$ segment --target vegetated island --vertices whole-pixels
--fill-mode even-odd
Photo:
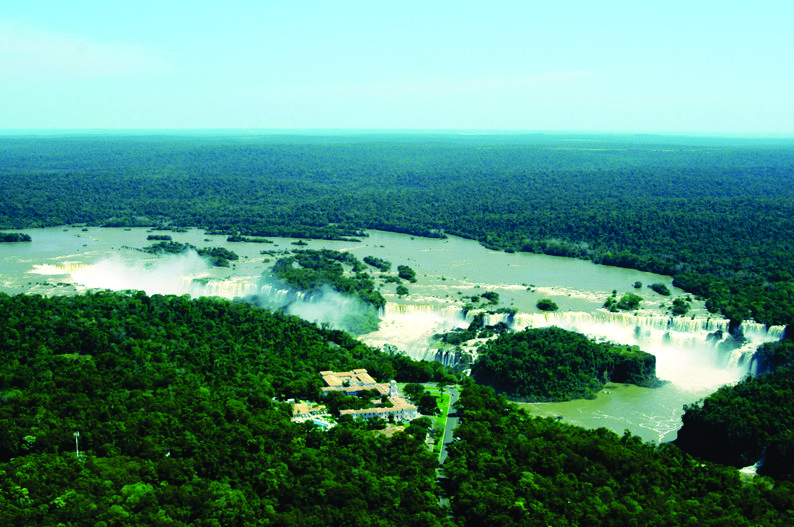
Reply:
[[[213,266],[220,267],[229,267],[231,262],[239,260],[239,255],[228,249],[221,247],[207,247],[199,249],[190,244],[171,241],[168,235],[156,235],[147,237],[150,240],[161,240],[156,243],[141,249],[144,252],[152,254],[181,254],[193,249],[200,256],[208,259]]]
[[[32,242],[31,236],[27,234],[21,233],[10,233],[0,232],[0,243]]]
[[[403,296],[408,294],[408,289],[401,283],[403,278],[416,283],[415,271],[406,265],[399,265],[397,276],[386,274],[391,267],[391,263],[385,260],[372,257],[365,257],[366,266],[351,253],[327,249],[295,249],[291,255],[278,258],[273,266],[267,273],[266,283],[272,281],[292,290],[308,294],[307,302],[321,302],[325,291],[330,290],[361,302],[361,309],[346,310],[342,328],[356,334],[362,334],[377,330],[380,319],[380,312],[387,302],[378,290],[373,276],[367,272],[368,266],[382,271],[380,277],[384,283],[397,283],[397,295]]]
[[[471,375],[480,384],[491,386],[513,400],[532,402],[563,401],[579,398],[594,398],[607,382],[628,383],[648,387],[660,386],[661,382],[656,376],[656,357],[642,351],[638,347],[595,342],[580,334],[555,327],[549,327],[504,333],[480,346],[478,357],[472,366]]]

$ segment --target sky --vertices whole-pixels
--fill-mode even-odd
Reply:
[[[794,0],[689,0],[685,1],[543,0],[399,0],[211,0],[26,0],[4,2],[0,10],[0,130],[61,129],[364,129],[559,131],[794,136]]]

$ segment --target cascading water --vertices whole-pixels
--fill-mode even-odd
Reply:
[[[550,313],[485,313],[485,325],[506,324],[516,330],[532,327],[557,326],[616,343],[636,345],[657,357],[657,376],[684,387],[709,388],[736,381],[749,372],[753,362],[750,358],[760,343],[778,340],[783,336],[784,328],[746,322],[732,336],[727,320],[717,317],[673,317],[654,314],[613,313],[598,309],[591,311],[569,311]],[[213,269],[194,253],[142,260],[137,254],[121,255],[93,264],[62,262],[34,267],[34,273],[70,274],[75,282],[89,288],[114,289],[142,289],[150,294],[189,294],[194,297],[217,296],[231,299],[256,297],[261,305],[273,309],[288,307],[303,311],[295,313],[311,320],[327,320],[330,315],[356,307],[338,299],[318,301],[322,296],[313,296],[267,284],[261,285],[259,276],[217,276],[223,270]],[[432,296],[413,295],[422,303],[414,304],[388,303],[381,314],[380,330],[364,336],[364,340],[373,345],[395,344],[415,358],[440,361],[453,366],[461,357],[445,348],[431,348],[428,344],[434,334],[467,327],[477,311],[465,313],[459,305],[439,300],[433,302]],[[463,347],[473,352],[477,344],[471,343]]]
[[[730,333],[728,320],[720,317],[675,317],[650,314],[614,313],[603,309],[591,313],[583,312],[523,313],[487,313],[483,322],[487,325],[506,324],[514,330],[555,326],[584,334],[592,338],[622,344],[635,345],[657,357],[657,376],[683,388],[698,390],[718,387],[723,384],[735,382],[751,372],[752,356],[759,344],[782,339],[785,328],[781,326],[768,327],[751,321],[742,324],[735,336]],[[478,311],[465,313],[460,307],[445,305],[414,305],[387,303],[382,315],[381,329],[364,337],[371,345],[395,344],[416,359],[439,360],[449,365],[457,360],[454,353],[430,347],[428,343],[433,334],[447,332],[457,328],[466,328]]]
[[[732,336],[728,320],[718,317],[673,317],[650,313],[642,314],[613,313],[598,309],[592,312],[512,313],[486,314],[485,325],[508,324],[513,330],[554,326],[585,334],[592,338],[637,346],[657,357],[657,377],[670,382],[659,388],[644,388],[627,385],[609,385],[596,400],[580,400],[558,403],[541,403],[525,406],[532,414],[548,416],[563,415],[566,422],[592,428],[606,427],[618,433],[628,429],[647,440],[662,442],[673,440],[681,424],[682,407],[712,393],[722,385],[737,382],[749,372],[752,366],[750,357],[761,343],[778,340],[783,337],[785,327],[767,327],[750,321],[746,322]],[[452,366],[462,358],[454,352],[430,347],[429,341],[433,334],[467,327],[479,311],[464,313],[463,308],[446,305],[405,305],[388,303],[382,314],[381,330],[362,337],[368,344],[380,346],[390,342],[416,359],[437,360]],[[464,349],[464,359],[476,360],[476,342],[470,342]]]
[[[385,317],[398,316],[408,316],[412,317],[417,315],[426,316],[439,316],[445,319],[456,319],[457,323],[466,323],[466,316],[462,310],[458,306],[442,305],[428,305],[400,304],[391,302],[387,302],[382,313]]]
[[[396,262],[409,262],[422,279],[410,286],[410,298],[388,304],[381,314],[380,330],[361,336],[364,341],[378,347],[391,343],[418,359],[440,360],[446,364],[460,364],[462,357],[447,347],[432,349],[428,343],[433,334],[467,328],[476,312],[463,313],[462,303],[485,290],[499,292],[503,306],[517,306],[521,314],[485,314],[485,325],[505,323],[515,329],[557,325],[599,338],[636,345],[657,356],[658,376],[671,382],[655,390],[628,385],[609,385],[596,399],[544,404],[530,410],[538,415],[563,416],[567,422],[595,428],[605,426],[619,433],[627,428],[649,440],[664,441],[674,439],[684,404],[692,403],[714,391],[721,384],[738,380],[752,367],[747,358],[761,342],[780,340],[785,329],[747,322],[731,336],[726,321],[718,317],[673,318],[661,315],[671,298],[644,291],[646,314],[609,313],[599,309],[611,290],[625,290],[635,283],[669,282],[668,278],[624,269],[596,266],[587,262],[536,255],[498,253],[484,249],[477,242],[459,239],[433,240],[372,231],[367,242],[309,242],[313,248],[351,249]],[[228,243],[217,237],[212,243],[238,252],[242,258],[229,269],[212,268],[194,253],[155,256],[122,248],[142,245],[146,231],[92,230],[90,240],[60,229],[35,233],[33,244],[14,256],[3,277],[9,290],[30,290],[30,274],[49,275],[40,290],[49,295],[91,289],[139,289],[151,294],[189,294],[193,296],[256,297],[272,309],[303,304],[313,312],[298,314],[312,320],[322,303],[338,313],[345,307],[343,303],[322,302],[276,286],[259,284],[262,274],[269,266],[258,245]],[[561,307],[562,312],[530,314],[541,298],[551,298]],[[172,234],[181,242],[199,245],[211,235],[200,232]],[[39,252],[36,261],[28,260],[31,246]],[[383,285],[383,294],[391,300],[391,286]],[[693,309],[702,314],[702,302],[694,302]],[[477,341],[470,341],[463,349],[474,350]],[[684,294],[670,284],[675,296]],[[57,288],[60,283],[70,284],[68,288]],[[16,273],[30,273],[22,279]]]
[[[567,313],[517,314],[514,328],[520,330],[529,327],[540,327],[555,326],[585,334],[593,338],[609,340],[616,343],[635,345],[657,357],[657,376],[679,386],[696,389],[717,387],[723,384],[734,382],[751,372],[752,356],[760,344],[781,339],[784,329],[780,327],[767,328],[763,325],[752,322],[743,323],[738,333],[745,336],[737,338],[730,333],[728,320],[716,317],[692,318],[616,313],[600,311],[594,313]]]
[[[454,353],[430,348],[428,344],[434,334],[467,327],[466,317],[459,307],[440,304],[436,305],[422,305],[402,304],[387,302],[381,314],[380,328],[374,332],[363,336],[363,340],[371,345],[379,347],[389,344],[393,344],[413,358],[423,360],[438,360],[447,365],[454,365],[456,361]]]
[[[211,296],[216,296],[231,299],[250,296],[259,293],[259,288],[254,281],[246,278],[240,279],[230,279],[226,280],[218,279],[198,279],[187,277],[184,280],[185,284],[184,288],[184,292],[194,297]]]
[[[784,327],[766,327],[751,321],[742,324],[734,337],[729,331],[727,320],[717,317],[675,317],[646,314],[611,313],[601,309],[592,312],[516,313],[485,313],[484,322],[487,326],[503,323],[516,330],[532,327],[556,326],[618,343],[636,345],[657,357],[657,376],[684,387],[709,388],[736,381],[751,371],[752,355],[761,343],[781,339]],[[57,265],[37,266],[33,272],[42,273],[70,274],[75,282],[90,288],[115,289],[142,289],[150,294],[188,294],[194,297],[255,298],[259,304],[272,309],[288,308],[311,320],[328,320],[340,312],[356,308],[341,299],[312,295],[269,284],[260,284],[258,276],[215,277],[205,261],[193,253],[147,261],[110,259],[91,265],[66,262]],[[461,358],[459,354],[446,348],[433,348],[428,345],[434,334],[468,327],[477,311],[465,313],[460,306],[442,302],[411,304],[387,303],[381,315],[380,329],[363,337],[368,343],[377,346],[395,344],[417,359],[438,360],[447,365],[455,365]],[[476,342],[463,347],[475,354]]]
[[[369,323],[370,317],[363,322],[355,316],[372,317],[370,313],[362,314],[366,309],[358,299],[340,294],[328,288],[308,293],[268,283],[262,283],[262,276],[247,276],[230,274],[222,278],[217,276],[222,270],[211,268],[208,263],[193,252],[143,260],[125,260],[119,257],[105,259],[95,264],[81,266],[71,273],[71,279],[78,289],[142,290],[149,294],[164,294],[187,295],[194,297],[220,297],[230,299],[242,299],[268,309],[282,310],[316,323],[328,323],[333,327],[353,331],[357,324]],[[65,270],[57,269],[60,274]]]
[[[260,286],[256,286],[255,292],[250,294],[259,296],[259,304],[265,306],[280,308],[296,302],[305,302],[310,301],[310,295],[305,292],[272,285],[273,284],[265,284]]]
[[[87,264],[80,262],[64,262],[61,264],[35,264],[33,267],[28,273],[42,275],[70,275],[87,267]]]
[[[168,256],[147,261],[134,260],[128,261],[119,257],[109,258],[94,264],[76,263],[72,264],[36,266],[34,272],[41,274],[69,274],[74,283],[89,289],[108,289],[113,290],[136,289],[142,290],[149,294],[164,294],[189,295],[193,297],[220,297],[230,299],[258,296],[268,299],[268,304],[283,306],[291,302],[302,299],[303,294],[273,287],[269,285],[259,285],[259,276],[235,276],[223,278],[211,277],[213,270],[205,260],[193,253],[187,253],[173,256]]]

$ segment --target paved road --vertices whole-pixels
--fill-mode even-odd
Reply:
[[[456,416],[450,416],[450,412],[454,412],[451,408],[458,399],[459,397],[459,391],[453,387],[447,387],[446,389],[450,394],[450,407],[448,411],[441,451],[439,457],[439,465],[443,464],[446,460],[447,456],[447,446],[453,439],[453,429],[458,426],[459,418]]]
[[[453,387],[447,387],[446,389],[450,395],[449,407],[447,413],[447,417],[442,444],[441,451],[439,455],[439,466],[436,470],[438,483],[442,489],[445,487],[444,482],[445,477],[442,464],[447,460],[447,444],[451,443],[453,439],[453,430],[458,425],[459,419],[457,416],[450,416],[450,412],[453,412],[452,405],[459,399],[459,392],[457,388]],[[448,497],[442,492],[439,498],[439,504],[443,507],[449,507]]]

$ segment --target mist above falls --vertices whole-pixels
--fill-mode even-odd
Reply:
[[[182,253],[144,260],[138,259],[126,259],[119,255],[115,255],[93,264],[82,266],[71,272],[71,277],[74,282],[89,289],[106,289],[115,291],[128,290],[140,290],[149,295],[158,294],[190,294],[190,285],[193,280],[208,276],[213,266],[191,249]]]
[[[38,274],[70,274],[73,282],[86,289],[129,290],[140,290],[149,295],[159,294],[188,295],[195,298],[211,296],[247,301],[271,310],[281,310],[309,321],[356,333],[370,332],[377,327],[377,313],[359,299],[340,294],[327,286],[311,293],[304,293],[276,283],[266,281],[260,276],[237,276],[217,277],[219,270],[192,250],[174,255],[162,255],[148,260],[126,259],[116,255],[94,264],[84,265],[65,264],[58,266],[36,267]]]
[[[358,298],[342,294],[334,290],[329,286],[323,286],[319,290],[308,293],[292,289],[282,284],[265,281],[258,286],[256,294],[246,297],[247,301],[268,309],[277,309],[311,322],[356,334],[370,332],[378,329],[379,315],[374,307],[365,303]]]

